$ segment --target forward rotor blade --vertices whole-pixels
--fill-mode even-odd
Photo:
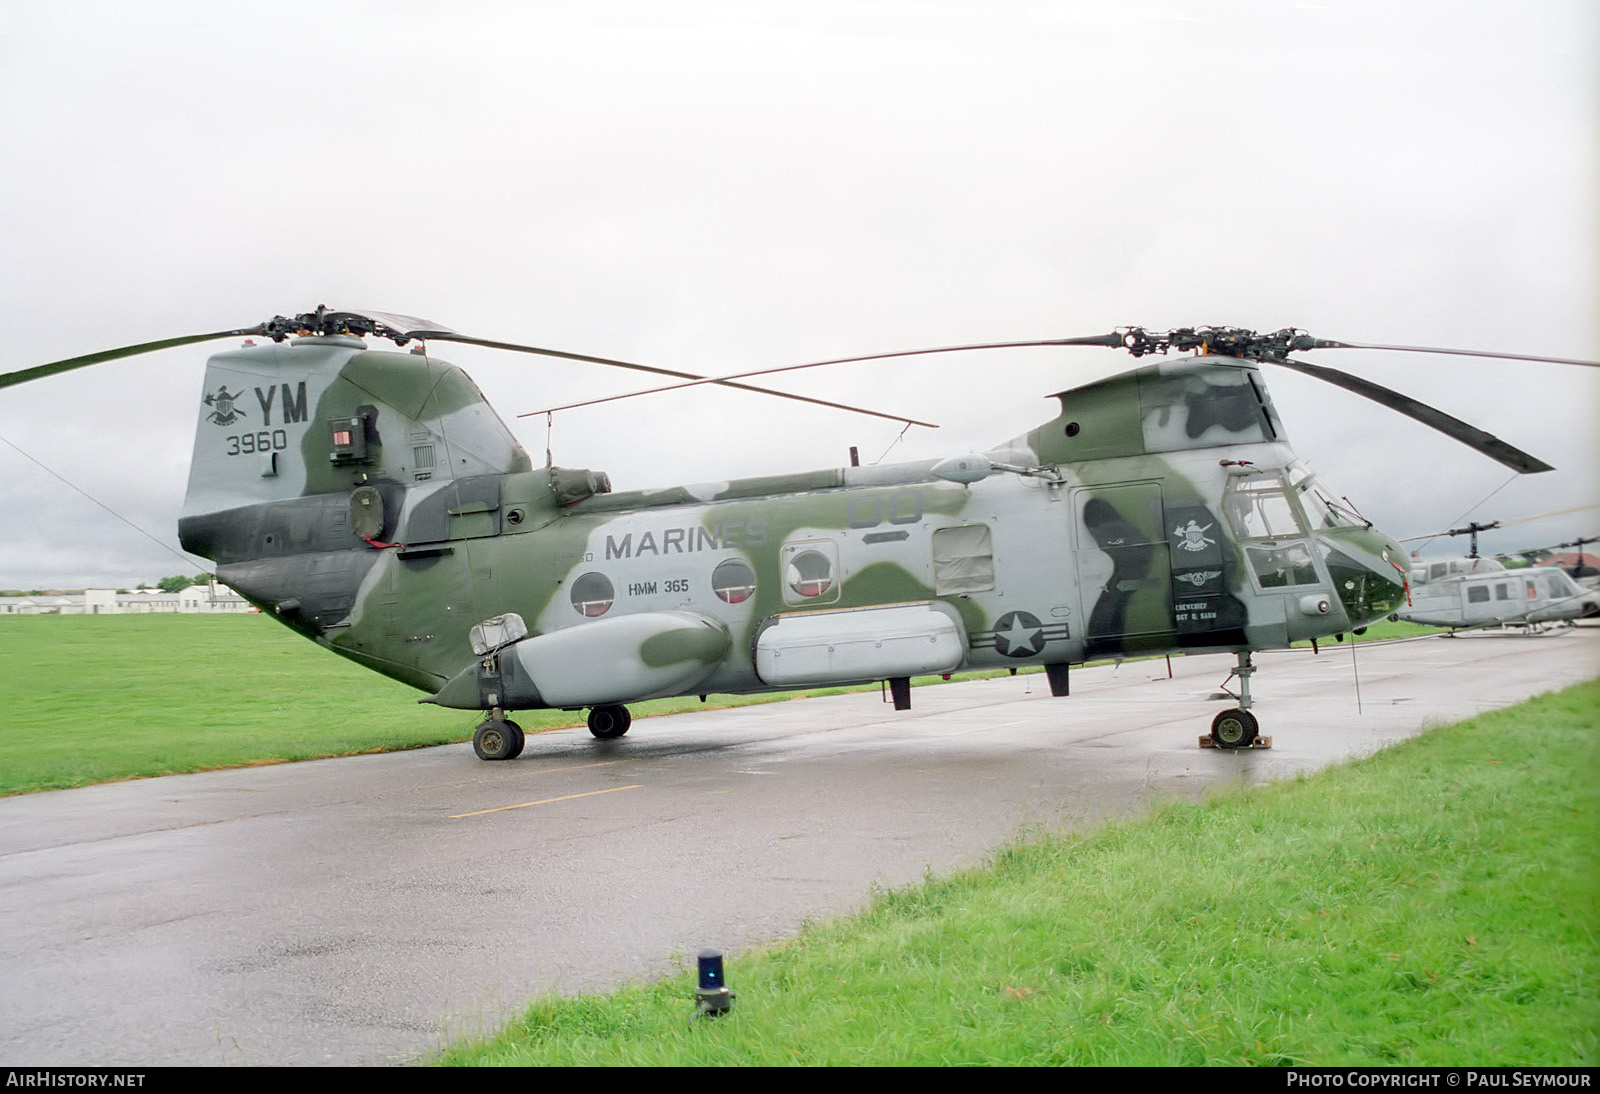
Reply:
[[[200,342],[230,337],[258,335],[265,333],[264,324],[253,327],[211,333],[190,335],[107,350],[54,362],[0,375],[0,389],[108,361]]]
[[[1555,470],[1552,466],[1478,428],[1451,416],[1440,410],[1396,391],[1342,371],[1284,357],[1273,362],[1280,365],[1320,379],[1370,399],[1431,427],[1522,474],[1529,474]]]
[[[517,417],[527,417],[714,383],[738,387],[744,386],[728,382],[831,365],[944,353],[1005,348],[1084,345],[1122,348],[1122,335],[1112,334],[1071,339],[1058,339],[976,344],[883,353],[826,360],[750,371],[714,377],[701,377],[674,384],[528,412]],[[665,372],[659,368],[646,371]]]
[[[1479,351],[1431,347],[1360,343],[1326,340],[1318,339],[1312,348],[1353,348],[1465,356],[1563,364],[1583,367],[1600,368],[1600,362],[1547,356]]]

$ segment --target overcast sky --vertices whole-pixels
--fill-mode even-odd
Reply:
[[[1326,338],[1600,358],[1597,202],[1600,6],[1590,0],[1085,3],[1015,0],[598,0],[454,3],[0,0],[0,300],[5,330],[0,372],[148,339],[240,326],[325,304],[419,314],[464,332],[706,373],[952,343],[1100,334],[1118,325],[1301,327]],[[923,458],[991,447],[1049,418],[1047,395],[1132,365],[1112,350],[1026,350],[817,370],[772,385],[933,420],[944,428],[908,431],[868,418],[704,389],[557,415],[549,441],[557,464],[608,470],[617,490],[840,465],[854,443],[867,461]],[[1418,396],[1556,464],[1558,472],[1526,478],[1359,398],[1277,369],[1268,378],[1295,449],[1334,487],[1395,536],[1600,502],[1600,371],[1356,350],[1306,355]],[[197,345],[0,392],[0,438],[174,546],[208,347]],[[209,567],[163,550],[0,442],[0,588],[123,586]],[[437,346],[472,374],[539,463],[546,425],[517,413],[643,385],[594,366]],[[1600,529],[1593,509],[1486,537],[1490,549],[1558,542]]]

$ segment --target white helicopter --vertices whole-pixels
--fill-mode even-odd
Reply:
[[[1552,623],[1572,623],[1575,619],[1600,617],[1600,592],[1584,587],[1558,567],[1538,566],[1509,569],[1497,559],[1479,556],[1477,534],[1504,526],[1502,522],[1476,523],[1435,535],[1470,536],[1469,554],[1465,557],[1412,561],[1408,605],[1394,614],[1407,622],[1457,629],[1511,627],[1539,630]]]

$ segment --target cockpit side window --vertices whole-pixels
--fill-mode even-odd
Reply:
[[[1231,477],[1224,495],[1224,508],[1235,535],[1241,539],[1294,538],[1304,536],[1306,532],[1281,480],[1274,474]]]
[[[1319,577],[1310,553],[1304,543],[1291,543],[1280,547],[1276,546],[1246,547],[1246,554],[1261,586],[1265,589],[1318,584]]]

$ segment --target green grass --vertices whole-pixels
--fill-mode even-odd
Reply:
[[[481,714],[417,705],[418,691],[376,675],[311,644],[265,615],[204,616],[203,615],[25,616],[0,619],[0,795],[69,787],[119,779],[417,747],[468,740]],[[665,699],[629,705],[635,718],[877,688],[870,685],[780,694]],[[529,733],[584,724],[584,714],[560,711],[516,712],[516,721]],[[1369,630],[1366,640],[1412,633],[1434,633],[1434,629],[1382,622]],[[962,679],[1005,675],[1007,669],[962,675]],[[916,685],[938,683],[939,676],[914,679]]]
[[[305,641],[272,620],[259,615],[227,617],[142,615],[98,617],[42,616],[0,620],[0,794],[63,787],[122,778],[443,743],[471,733],[471,713],[416,706],[417,691],[374,675]]]
[[[601,996],[539,1000],[499,1037],[454,1048],[441,1056],[447,1064],[979,1064],[1439,1066],[1595,1065],[1600,1026],[1595,719],[1599,681],[1421,736],[1349,766],[1200,803],[1170,804],[1146,818],[1083,834],[1018,842],[986,868],[882,895],[857,917],[811,928],[794,940],[729,961],[728,981],[740,998],[731,1016],[690,1023],[689,976]]]
[[[77,786],[119,779],[417,747],[468,740],[482,714],[416,704],[421,692],[377,675],[312,644],[264,615],[208,616],[207,615],[27,616],[0,619],[0,795]],[[715,696],[704,705],[695,696],[629,704],[635,717],[779,701],[791,695]],[[583,725],[584,712],[531,711],[514,714],[526,732]],[[801,695],[835,694],[869,688],[814,689]]]
[[[1441,635],[1447,632],[1437,627],[1403,621],[1383,619],[1368,626],[1361,635],[1345,634],[1343,641],[1370,642],[1385,641],[1406,638]],[[1338,644],[1333,637],[1318,639],[1321,649],[1336,649]],[[1297,642],[1296,647],[1310,647],[1310,642]]]

